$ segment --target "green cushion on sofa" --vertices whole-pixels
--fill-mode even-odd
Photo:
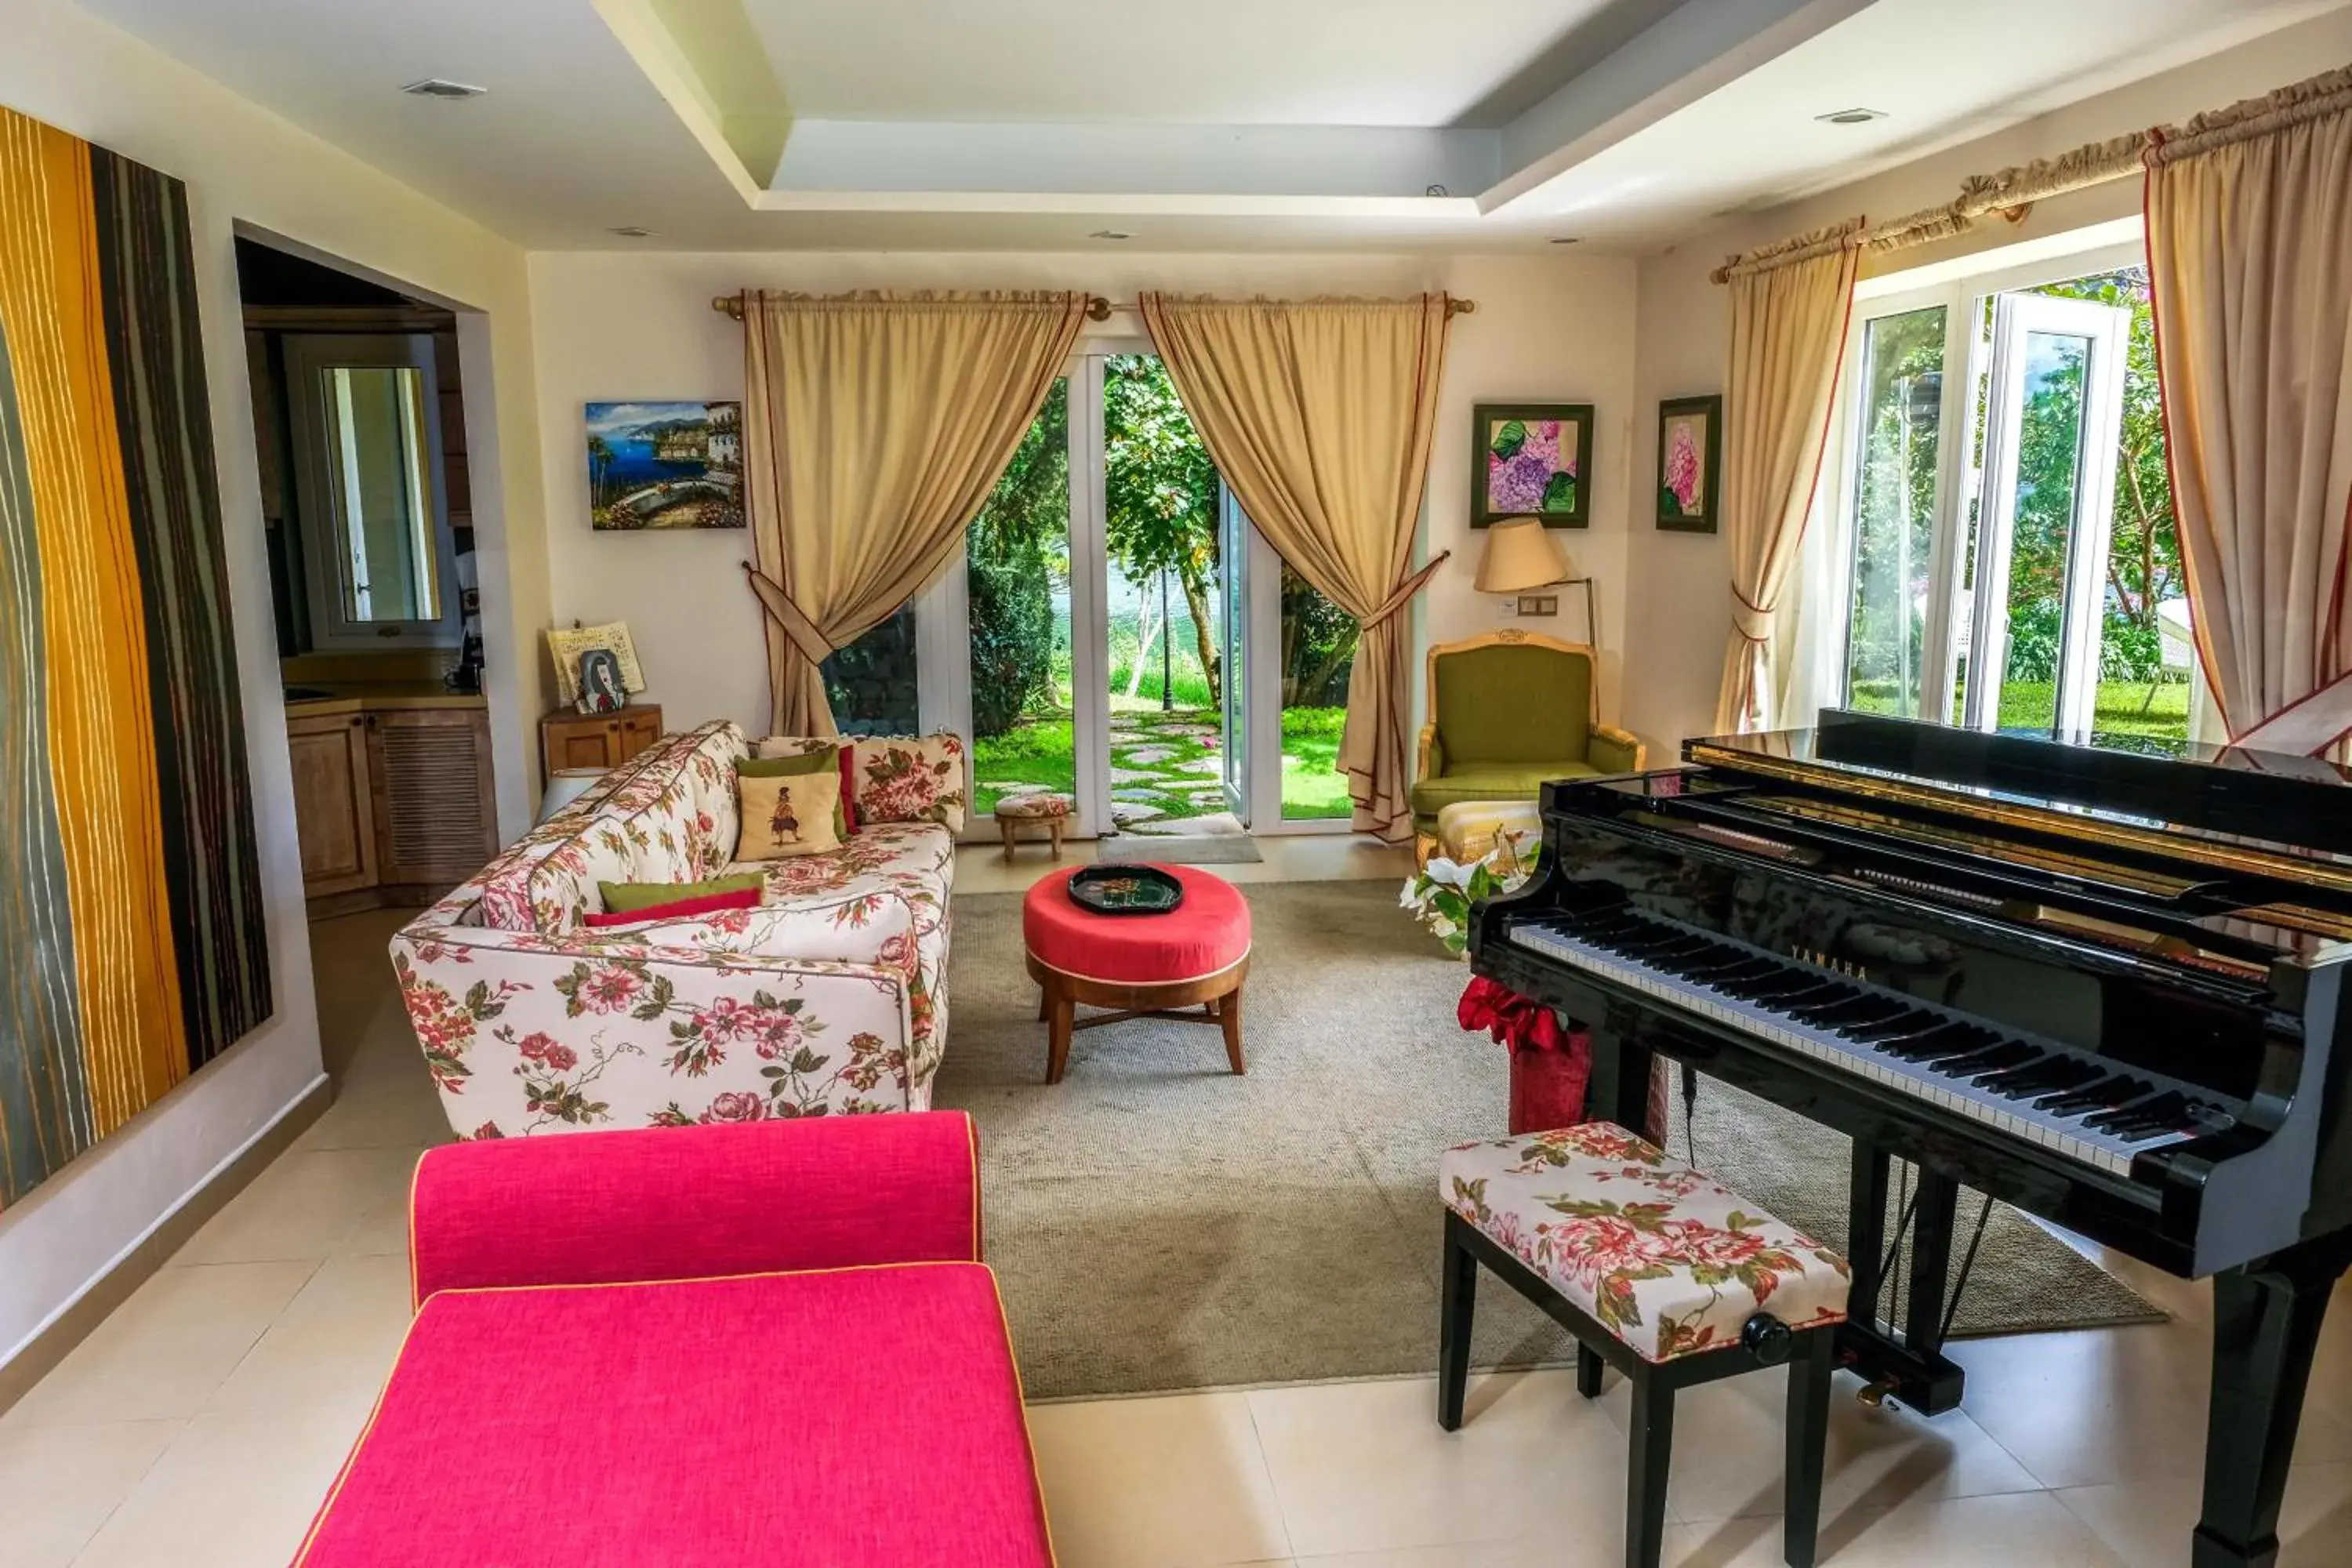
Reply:
[[[719,877],[695,882],[617,883],[601,881],[597,884],[604,912],[629,912],[675,901],[719,894],[760,889],[764,882],[761,873],[745,873]]]
[[[1435,660],[1433,718],[1446,756],[1535,765],[1548,759],[1586,757],[1589,739],[1591,664],[1586,656],[1533,644],[1496,644],[1444,655]]]
[[[1532,800],[1538,796],[1541,784],[1549,780],[1595,776],[1601,771],[1583,760],[1555,760],[1523,763],[1470,762],[1437,776],[1414,782],[1410,793],[1410,805],[1416,816],[1433,816],[1445,805],[1461,802]]]

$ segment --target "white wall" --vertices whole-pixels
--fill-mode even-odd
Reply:
[[[5,1360],[320,1078],[320,1059],[274,637],[232,242],[233,223],[254,224],[491,312],[488,342],[499,394],[488,430],[504,452],[492,478],[505,503],[484,534],[505,553],[512,614],[493,630],[492,658],[506,660],[506,708],[540,711],[538,661],[521,664],[545,618],[546,595],[524,263],[520,250],[59,0],[10,0],[0,53],[0,102],[186,180],[189,185],[201,310],[226,521],[227,562],[268,921],[275,1010],[271,1020],[0,1217],[0,1360]],[[478,516],[494,510],[477,468]]]
[[[1627,463],[1633,423],[1634,263],[1622,258],[1391,256],[678,254],[534,253],[530,267],[553,612],[561,622],[625,619],[669,728],[724,716],[763,730],[769,704],[758,609],[737,563],[749,555],[747,532],[595,533],[589,527],[582,405],[588,401],[740,397],[743,383],[741,328],[709,307],[711,297],[751,287],[827,292],[866,288],[1079,289],[1129,301],[1139,287],[1231,295],[1402,294],[1438,288],[1477,300],[1478,310],[1453,321],[1424,516],[1426,548],[1454,552],[1426,592],[1417,616],[1424,636],[1444,641],[1505,624],[1498,601],[1473,591],[1479,543],[1467,528],[1471,405],[1476,401],[1550,399],[1595,403],[1597,479],[1591,528],[1561,535],[1579,571],[1597,575],[1605,717],[1614,717],[1622,678],[1627,526],[1637,489]],[[1526,624],[1581,641],[1581,605],[1564,598],[1561,618]],[[1104,326],[1120,336],[1142,331],[1135,317],[1121,314]]]
[[[1740,219],[1640,263],[1636,402],[1650,411],[1660,399],[1722,391],[1728,326],[1727,292],[1706,277],[1728,254],[1858,215],[1880,222],[1953,200],[1966,176],[2060,153],[2138,128],[2180,121],[2297,80],[2352,58],[2352,9],[2339,11],[1805,201]],[[1625,710],[1627,722],[1652,742],[1654,762],[1684,738],[1710,731],[1730,621],[1729,555],[1722,537],[1655,532],[1644,521],[1633,531],[1628,592],[1633,635]],[[2140,182],[2123,180],[2039,204],[2020,225],[1993,220],[1954,240],[1864,259],[1868,277],[2136,215],[2141,208]],[[1642,475],[1655,471],[1655,419],[1645,416],[1634,432],[1633,461]],[[1841,635],[1813,617],[1811,635]]]

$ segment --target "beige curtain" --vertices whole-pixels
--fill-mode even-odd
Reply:
[[[2193,121],[2150,152],[2147,188],[2147,240],[2176,512],[2200,655],[2232,741],[2255,751],[2306,755],[2326,750],[2352,728],[2352,605],[2347,605],[2347,510],[2352,508],[2352,71],[2347,69]]]
[[[1148,329],[1209,452],[1246,513],[1294,570],[1363,626],[1350,677],[1349,708],[1338,763],[1349,778],[1355,827],[1395,842],[1410,837],[1406,607],[1444,555],[1414,572],[1409,564],[1422,500],[1449,316],[1446,296],[1432,293],[1412,300],[1218,301],[1175,299],[1147,292],[1139,300]]]
[[[743,298],[747,382],[741,436],[756,563],[745,566],[764,611],[774,733],[824,735],[836,731],[816,665],[828,654],[890,616],[947,563],[1044,402],[1072,348],[1083,320],[1086,295],[866,295],[829,299],[748,291]]]
[[[1861,220],[1803,237],[1727,266],[1731,320],[1722,488],[1724,528],[1731,552],[1732,632],[1727,650],[1716,724],[1718,733],[1770,729],[1781,721],[1773,700],[1790,642],[1777,615],[1799,555],[1825,440],[1858,265]]]

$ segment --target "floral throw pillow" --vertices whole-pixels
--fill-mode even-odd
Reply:
[[[919,738],[896,737],[859,738],[851,744],[856,785],[856,813],[859,823],[937,822],[954,834],[961,833],[965,822],[969,793],[964,748],[960,736],[944,732]]]

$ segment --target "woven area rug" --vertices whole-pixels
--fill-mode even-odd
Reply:
[[[1194,865],[1259,863],[1264,858],[1255,838],[1244,836],[1154,836],[1124,834],[1101,840],[1097,858],[1100,862],[1129,861]]]
[[[1440,1210],[1433,1187],[1436,1154],[1450,1143],[1498,1135],[1507,1123],[1505,1053],[1453,1021],[1465,973],[1396,906],[1394,885],[1382,881],[1246,884],[1255,938],[1244,1010],[1248,1076],[1231,1076],[1214,1027],[1145,1019],[1080,1032],[1065,1082],[1045,1086],[1045,1038],[1021,956],[1017,895],[976,895],[955,900],[949,1048],[935,1088],[938,1105],[970,1110],[981,1124],[988,1253],[1000,1276],[1030,1397],[1058,1398],[1433,1372]],[[1833,1245],[1843,1244],[1847,1143],[1842,1136],[1721,1085],[1703,1082],[1696,1142],[1703,1163],[1748,1197]],[[2162,1320],[2140,1297],[2019,1214],[1996,1206],[1955,1331],[1985,1334]],[[1481,1292],[1478,1357],[1483,1364],[1530,1364],[1563,1359],[1567,1342],[1533,1309],[1496,1287]],[[1977,1200],[1964,1194],[1961,1224],[1973,1224]]]

